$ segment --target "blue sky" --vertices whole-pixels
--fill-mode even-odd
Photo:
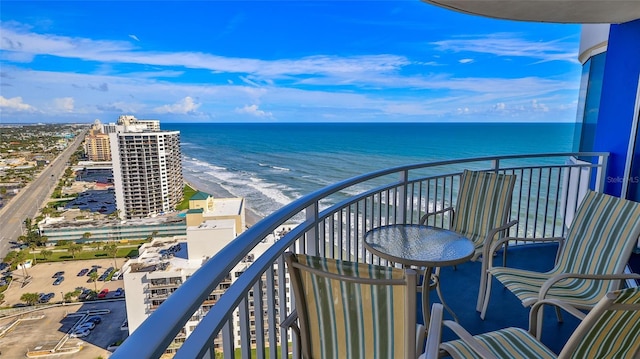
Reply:
[[[149,1],[1,1],[0,96],[0,123],[52,122],[114,122],[122,113],[169,122],[444,122],[570,122],[575,120],[581,67],[577,60],[580,25],[540,24],[491,19],[453,12],[418,1],[195,1],[191,2]]]

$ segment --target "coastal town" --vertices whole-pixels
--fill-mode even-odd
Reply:
[[[37,357],[73,353],[75,358],[107,357],[190,276],[218,251],[246,229],[245,202],[243,198],[219,198],[193,188],[182,178],[179,132],[161,130],[159,120],[139,120],[132,116],[120,116],[116,123],[104,124],[97,121],[91,125],[1,125],[2,144],[0,150],[0,234],[3,253],[0,268],[0,346],[4,355]],[[244,265],[238,265],[216,289],[164,354],[170,358],[192,329],[244,269]],[[271,236],[271,240],[256,247],[245,259],[245,264],[254,261],[268,245],[286,232],[283,227]]]

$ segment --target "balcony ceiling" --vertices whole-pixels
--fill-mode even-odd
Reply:
[[[513,0],[422,0],[424,2],[460,12],[495,18],[537,22],[568,23],[578,23],[582,24],[595,23],[621,23],[640,19],[640,0]]]

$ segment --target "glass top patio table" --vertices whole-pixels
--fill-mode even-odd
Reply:
[[[464,263],[472,258],[475,248],[473,242],[465,237],[455,232],[440,228],[414,224],[398,224],[378,227],[366,232],[364,239],[364,245],[367,250],[381,258],[408,266],[424,267],[424,278],[422,282],[422,293],[423,299],[422,303],[424,322],[428,327],[429,317],[429,290],[435,288],[444,306],[452,315],[457,322],[457,317],[446,304],[440,291],[438,271],[434,274],[432,268],[437,267],[454,265]]]

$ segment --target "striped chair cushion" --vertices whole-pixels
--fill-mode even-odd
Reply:
[[[312,358],[404,358],[404,339],[406,335],[415,335],[415,333],[406,333],[405,314],[405,301],[407,287],[402,285],[376,285],[346,282],[320,276],[310,272],[302,271],[301,278],[304,293],[311,336]],[[384,279],[403,279],[405,275],[402,269],[328,259],[297,254],[297,258],[300,263],[323,271],[361,278]]]
[[[517,358],[525,358],[529,359],[540,358],[555,358],[556,356],[552,351],[538,341],[526,331],[522,329],[511,327],[492,332],[482,334],[474,336],[485,347],[497,357],[510,359]],[[466,343],[461,340],[456,340],[440,344],[440,348],[445,350],[455,359],[481,359],[482,357],[473,351]]]
[[[616,292],[619,293],[613,304],[635,305],[635,309],[630,307],[615,309],[611,308],[607,310],[598,318],[594,324],[589,326],[589,330],[586,334],[576,338],[578,342],[575,350],[570,357],[575,359],[590,358],[596,358],[603,359],[612,358],[627,359],[637,358],[640,353],[640,288],[631,288]]]
[[[461,180],[459,193],[457,197],[456,208],[452,229],[473,241],[477,249],[482,248],[486,237],[490,230],[508,222],[508,216],[514,184],[516,179],[516,175],[495,174],[497,173],[464,170]]]
[[[640,204],[589,190],[578,210],[571,227],[568,231],[564,248],[554,268],[547,273],[540,273],[504,267],[493,267],[488,271],[520,299],[524,305],[530,305],[537,300],[539,291],[545,280],[557,274],[564,273],[595,274],[615,274],[623,271],[640,232]],[[606,292],[617,289],[613,281],[599,281],[576,279],[569,279],[559,283],[550,290],[547,297],[559,298],[575,305],[594,306]]]
[[[604,311],[588,315],[571,337],[559,357],[577,359],[591,358],[606,359],[629,359],[636,358],[640,350],[640,288],[630,288],[612,293],[617,296],[613,302],[606,298],[602,303]],[[482,346],[499,358],[556,358],[555,354],[526,331],[522,329],[512,327],[474,336]],[[445,350],[455,359],[481,358],[470,346],[461,340],[456,340],[440,344],[440,348]]]

